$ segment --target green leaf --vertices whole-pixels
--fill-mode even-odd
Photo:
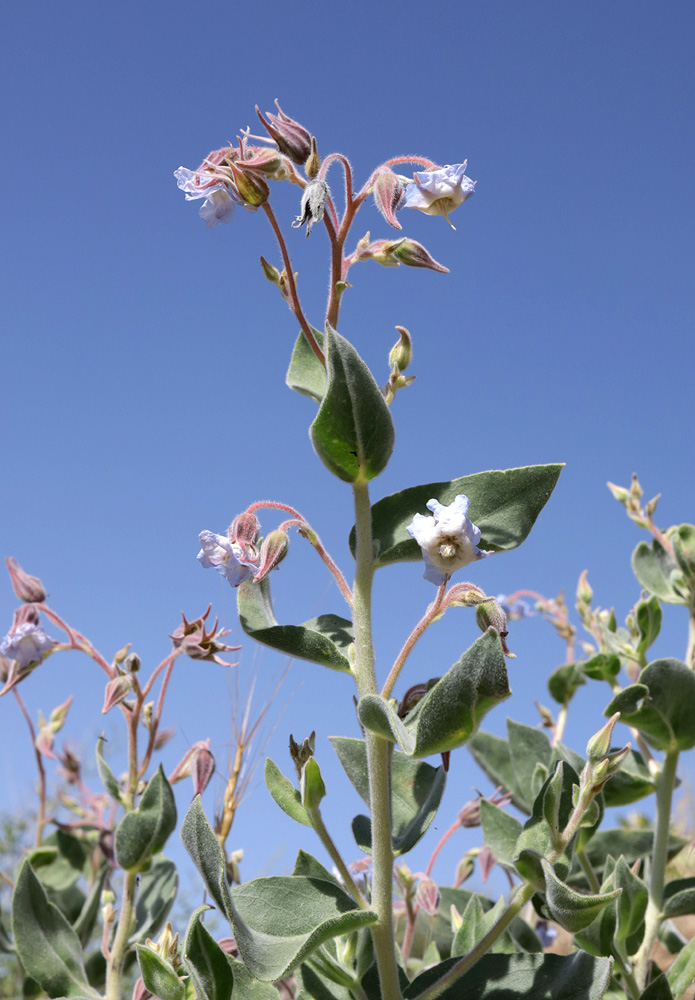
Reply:
[[[346,653],[348,648],[354,641],[352,623],[348,620],[332,614],[323,614],[300,625],[279,625],[274,615],[271,598],[269,577],[258,583],[248,579],[237,588],[237,602],[240,624],[245,632],[259,642],[278,650],[294,658],[305,659],[336,670],[349,672],[351,668]]]
[[[153,938],[163,925],[175,900],[178,887],[178,876],[175,864],[171,860],[157,855],[152,861],[150,868],[140,876],[139,886],[137,894],[135,914],[135,924],[128,942],[133,945],[147,937]]]
[[[569,703],[580,686],[587,682],[579,663],[570,663],[559,666],[548,678],[548,688],[551,695],[558,704],[565,706]]]
[[[674,997],[679,998],[686,992],[695,980],[695,938],[692,938],[685,946],[671,965],[667,974],[668,982]]]
[[[81,841],[72,835],[58,829],[45,838],[40,848],[32,852],[28,859],[35,873],[47,889],[61,892],[70,888],[77,882],[83,872],[87,858],[87,853]]]
[[[667,977],[664,973],[660,973],[650,984],[641,995],[640,1000],[673,1000],[673,994],[670,988]]]
[[[621,665],[619,657],[615,654],[599,653],[582,664],[582,670],[585,675],[593,679],[612,683],[619,673],[621,669]]]
[[[505,660],[499,635],[493,628],[489,628],[461,657],[442,678],[435,683],[403,721],[399,719],[392,704],[381,696],[367,695],[358,702],[358,715],[362,724],[368,729],[390,740],[397,742],[408,756],[423,757],[457,748],[471,737],[488,711],[511,694],[508,684]]]
[[[350,343],[327,324],[326,335],[328,385],[309,433],[314,448],[326,467],[338,478],[349,483],[366,482],[378,476],[386,466],[394,447],[395,433],[389,408],[370,370]]]
[[[607,717],[621,711],[621,721],[640,730],[650,744],[658,749],[667,751],[686,750],[695,746],[695,728],[692,717],[692,706],[695,702],[695,673],[679,660],[668,658],[653,661],[640,674],[637,683],[627,687],[614,698],[604,712]]]
[[[177,813],[173,793],[161,765],[147,786],[136,810],[125,815],[115,832],[115,854],[118,865],[127,870],[140,870],[146,866],[154,854],[161,850],[169,836],[176,827]]]
[[[507,866],[512,866],[515,853],[515,846],[522,831],[522,824],[515,818],[485,799],[481,799],[480,806],[481,822],[485,843],[492,851],[498,862]]]
[[[511,760],[509,745],[507,741],[485,731],[478,731],[470,740],[467,745],[476,762],[494,785],[499,786],[506,792],[512,795],[512,803],[521,811],[527,814],[531,812],[533,797],[529,796],[528,789],[520,788],[518,784]]]
[[[303,963],[299,971],[298,977],[306,991],[304,995],[314,1000],[352,1000],[353,995],[347,987],[339,985],[332,981],[325,973],[308,963]]]
[[[272,985],[254,979],[242,961],[234,960],[230,958],[229,962],[233,972],[234,989],[233,1000],[278,1000],[278,993]]]
[[[664,900],[663,913],[668,918],[695,913],[695,877],[689,877],[671,881],[664,890]]]
[[[396,750],[392,757],[392,831],[394,854],[401,855],[410,851],[426,832],[435,815],[443,793],[446,781],[446,774],[443,767],[435,768],[428,764],[408,757]],[[369,806],[369,786],[366,749],[364,740],[331,736],[330,740],[352,784],[365,803]],[[360,847],[371,854],[371,825],[368,817],[358,817],[360,823],[358,829],[364,833],[358,840],[354,824],[353,828]]]
[[[106,860],[102,859],[90,890],[77,919],[73,924],[73,929],[77,935],[83,948],[88,945],[100,910],[102,889],[111,870],[110,866]]]
[[[159,1000],[184,1000],[185,994],[185,984],[177,974],[172,965],[149,947],[142,945],[137,945],[137,956],[144,985]]]
[[[645,540],[638,544],[632,556],[632,568],[641,586],[662,601],[668,603],[688,604],[688,589],[681,570],[673,558],[655,538],[650,545]]]
[[[76,997],[97,998],[98,994],[89,987],[83,962],[81,945],[77,935],[57,906],[50,902],[41,883],[33,871],[29,862],[25,860],[20,869],[15,886],[12,905],[12,927],[17,953],[24,969],[43,989],[51,997]]]
[[[326,869],[317,859],[308,853],[300,849],[295,860],[295,864],[292,873],[293,876],[304,876],[332,882],[341,888],[343,888],[333,874]]]
[[[105,740],[103,732],[97,741],[96,750],[97,770],[103,786],[110,796],[117,802],[122,803],[121,790],[119,783],[108,765],[104,760],[102,747]]]
[[[273,981],[281,978],[305,960],[315,948],[331,938],[375,923],[378,918],[372,911],[359,909],[353,900],[333,882],[300,876],[277,876],[258,879],[233,887],[230,891],[230,902],[235,939],[247,967],[254,977],[263,981]]]
[[[650,855],[654,836],[653,831],[649,829],[624,829],[619,827],[598,831],[583,849],[583,853],[601,880],[607,855],[618,857],[622,854],[629,866],[637,860]],[[668,849],[669,861],[688,841],[682,838],[670,835]]]
[[[516,547],[524,541],[552,492],[563,466],[558,464],[482,472],[453,480],[412,487],[379,500],[372,508],[372,530],[378,553],[377,567],[402,560],[418,560],[422,551],[406,530],[415,513],[429,514],[426,504],[432,497],[444,505],[451,504],[457,495],[466,495],[470,501],[469,518],[482,532],[480,547],[485,550],[506,551]],[[356,536],[354,526],[350,535],[350,549],[355,554]]]
[[[309,345],[304,334],[300,332],[294,347],[289,367],[286,376],[286,383],[291,389],[320,403],[325,393],[327,380],[326,370],[321,362]],[[312,327],[312,331],[320,347],[323,347],[323,334],[319,331]]]
[[[300,785],[300,793],[302,805],[308,810],[318,808],[320,803],[326,794],[326,789],[323,781],[318,763],[314,757],[310,757],[303,766],[302,771]]]
[[[545,892],[548,909],[553,919],[567,930],[573,933],[588,927],[603,909],[620,897],[622,890],[618,888],[612,892],[588,895],[578,894],[557,877],[551,865],[544,858],[541,862],[545,877]]]
[[[198,794],[191,804],[181,827],[180,836],[185,847],[202,877],[211,896],[222,914],[231,919],[231,904],[224,857],[218,840],[206,818]]]
[[[683,524],[672,530],[670,537],[674,550],[674,554],[681,570],[686,576],[692,580],[695,576],[695,526],[690,524]]]
[[[643,923],[648,901],[648,889],[644,882],[631,869],[622,855],[617,861],[614,876],[616,889],[622,889],[622,894],[619,900],[617,909],[618,917],[617,939],[623,940],[636,933]]]
[[[549,772],[552,758],[552,750],[548,738],[542,730],[519,723],[507,718],[507,729],[510,755],[517,788],[524,789],[527,796],[532,786],[532,780],[537,764],[541,763]]]
[[[200,921],[200,915],[211,907],[204,904],[195,909],[190,918],[183,943],[183,959],[195,987],[199,1000],[230,1000],[232,995],[233,973],[226,954]]]
[[[637,751],[631,750],[623,761],[618,772],[611,777],[603,788],[603,796],[607,807],[628,805],[654,792],[656,788],[654,777],[647,767],[641,754]]]
[[[637,652],[642,656],[654,642],[658,636],[661,628],[662,616],[661,606],[657,597],[653,596],[647,600],[638,601],[635,611],[635,618],[640,634],[640,638],[637,647]]]
[[[276,804],[289,816],[296,821],[304,825],[311,826],[311,819],[306,808],[302,805],[300,792],[281,772],[277,766],[271,759],[267,757],[266,761],[264,775],[267,787]]]
[[[568,956],[546,955],[484,955],[462,976],[439,996],[437,1000],[460,1000],[467,997],[473,1000],[544,1000],[551,996],[554,1000],[600,1000],[608,988],[612,966],[610,959],[597,959],[580,951]],[[415,1000],[455,964],[458,959],[448,959],[435,968],[428,969],[411,982],[404,994],[405,1000]]]
[[[462,915],[462,922],[455,935],[451,949],[451,957],[461,957],[467,955],[483,937],[487,930],[484,911],[477,893],[472,895]]]

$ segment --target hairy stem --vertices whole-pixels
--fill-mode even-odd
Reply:
[[[361,908],[367,910],[369,906],[353,879],[325,825],[318,806],[309,810],[312,826],[339,872],[344,883],[349,892]]]
[[[385,699],[389,697],[401,670],[408,656],[416,643],[440,612],[447,584],[446,580],[439,588],[434,602],[430,606],[423,617],[408,637],[396,659],[390,672],[383,686],[381,694]]]
[[[128,949],[128,940],[131,932],[132,918],[135,901],[135,892],[137,881],[137,872],[125,872],[124,884],[117,930],[108,960],[106,1000],[121,1000],[121,991],[123,968]]]
[[[372,909],[378,914],[378,922],[370,928],[373,940],[380,980],[382,1000],[401,1000],[401,996],[395,952],[392,903],[393,853],[391,834],[391,745],[385,740],[367,731],[365,738],[368,764],[372,831]],[[377,693],[371,618],[371,597],[374,568],[370,502],[367,484],[359,483],[353,485],[356,531],[356,568],[353,592],[353,614],[355,633],[355,653],[354,674],[359,697]]]
[[[18,691],[14,688],[13,693],[28,726],[32,742],[39,778],[39,806],[35,839],[35,847],[38,848],[42,843],[43,831],[47,821],[45,812],[46,808],[46,775],[41,753],[36,746],[36,735],[31,718]]]

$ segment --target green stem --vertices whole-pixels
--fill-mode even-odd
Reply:
[[[582,849],[578,848],[575,851],[575,855],[588,881],[591,892],[599,894],[601,890],[600,884],[591,864]]]
[[[390,779],[391,745],[385,740],[367,731],[365,735],[370,789],[370,809],[372,829],[372,909],[378,914],[378,921],[371,928],[380,980],[382,1000],[402,1000],[395,951],[392,904],[393,852],[391,836],[391,784]],[[356,567],[353,591],[353,615],[355,634],[355,653],[354,674],[359,698],[378,693],[376,678],[371,618],[371,597],[374,568],[370,502],[367,483],[357,483],[353,485],[356,532]]]
[[[689,624],[688,645],[685,660],[686,664],[690,669],[695,671],[695,601],[689,611]]]
[[[672,800],[679,757],[679,750],[671,750],[666,753],[661,773],[658,779],[656,792],[657,810],[651,861],[649,900],[645,917],[645,936],[634,961],[635,977],[639,987],[642,991],[647,984],[650,956],[662,919],[665,873],[667,862]]]
[[[135,899],[135,890],[137,882],[137,873],[128,871],[125,875],[124,887],[117,930],[108,961],[106,1000],[121,1000],[121,991],[123,967],[128,950],[128,940],[131,932],[132,916]]]
[[[355,900],[362,909],[368,910],[369,906],[354,881],[323,821],[320,810],[317,806],[309,810],[312,825],[340,874],[346,887]]]
[[[441,994],[475,964],[479,958],[483,956],[531,898],[535,890],[532,885],[519,886],[516,894],[505,911],[497,922],[468,954],[458,962],[443,976],[430,987],[418,996],[418,1000],[433,1000]]]

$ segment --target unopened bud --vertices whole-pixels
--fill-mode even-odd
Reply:
[[[442,273],[449,273],[450,269],[436,261],[422,244],[410,238],[406,238],[397,242],[390,251],[399,262],[406,266],[427,268]]]
[[[102,709],[102,714],[109,712],[112,708],[126,699],[131,690],[131,683],[129,677],[125,675],[119,675],[108,682],[105,689],[105,697]]]
[[[256,111],[261,122],[271,137],[276,143],[281,153],[285,155],[294,163],[298,165],[304,165],[311,152],[311,137],[309,132],[301,125],[283,113],[276,99],[277,115],[267,112],[267,122],[256,105]]]
[[[614,728],[620,717],[620,712],[616,712],[608,721],[594,736],[592,736],[587,744],[586,751],[587,759],[592,762],[601,760],[607,756],[610,752],[612,737]]]
[[[227,531],[227,535],[232,542],[255,544],[257,540],[260,530],[260,522],[254,513],[245,512],[236,516],[233,520]]]
[[[506,638],[508,634],[507,627],[507,616],[496,600],[490,598],[476,605],[475,611],[477,624],[484,633],[491,627],[498,633],[501,643],[504,655],[509,658],[515,658],[516,654],[512,653],[508,648],[506,642]]]
[[[131,644],[131,642],[119,650],[114,656],[113,661],[114,665],[118,665],[122,664],[128,654]]]
[[[644,492],[639,481],[636,473],[633,473],[632,478],[630,489],[629,493],[631,498],[635,500],[640,500]]]
[[[311,152],[304,165],[305,173],[308,179],[312,180],[318,175],[321,165],[321,161],[317,149],[316,139],[312,135],[311,142]]]
[[[408,330],[402,326],[395,326],[399,334],[399,339],[389,353],[389,364],[392,368],[397,366],[399,373],[405,371],[412,361],[412,339]]]
[[[625,506],[629,498],[629,493],[627,489],[616,485],[608,481],[607,486],[616,500]]]
[[[6,557],[6,563],[14,592],[18,599],[26,603],[41,603],[46,600],[46,592],[41,580],[25,572],[14,557]]]
[[[590,605],[593,597],[593,591],[587,580],[588,571],[584,570],[580,575],[577,586],[576,597],[577,602],[587,605]]]
[[[315,741],[315,731],[312,731],[309,737],[304,739],[301,744],[296,743],[290,734],[289,743],[289,752],[297,770],[298,775],[301,779],[302,770],[307,761],[314,755]]]
[[[136,653],[131,653],[125,658],[123,666],[127,673],[135,673],[139,671],[141,664],[140,656]]]
[[[241,884],[240,871],[239,866],[244,856],[244,849],[237,849],[231,853],[226,865],[228,877],[231,884]]]
[[[387,169],[381,171],[377,177],[373,187],[375,206],[385,219],[393,228],[401,230],[402,226],[397,220],[395,214],[404,192],[405,185],[401,177],[391,170]]]
[[[462,925],[462,916],[459,912],[454,904],[451,904],[450,909],[450,922],[452,933],[454,937]]]
[[[194,795],[201,795],[209,783],[215,771],[215,760],[213,755],[208,748],[200,748],[194,755],[192,767],[192,778],[194,790]]]
[[[650,500],[649,500],[645,506],[645,511],[647,515],[651,518],[655,512],[657,507],[658,502],[661,496],[660,492],[654,497]]]
[[[289,546],[289,536],[285,531],[275,530],[270,532],[263,541],[261,547],[259,568],[254,581],[259,583],[271,570],[275,569],[286,556]]]
[[[238,192],[244,203],[250,206],[257,207],[267,202],[270,195],[270,190],[267,182],[262,175],[252,170],[239,169],[236,165],[232,164],[235,182]]]
[[[439,888],[431,878],[427,877],[420,879],[415,894],[416,903],[429,915],[433,917],[437,915],[439,906],[440,896]]]
[[[429,686],[425,683],[419,683],[408,689],[404,695],[398,707],[397,713],[400,718],[404,718],[418,703],[424,696],[427,692]]]
[[[466,803],[458,813],[458,819],[461,826],[465,828],[473,828],[481,826],[481,799],[479,797]]]
[[[266,279],[277,286],[280,284],[280,273],[276,267],[271,264],[262,256],[260,256],[260,262]]]
[[[66,701],[52,711],[49,718],[49,724],[53,733],[57,733],[62,727],[65,721],[69,709],[73,700],[72,694]]]

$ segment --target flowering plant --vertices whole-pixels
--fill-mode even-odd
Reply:
[[[309,436],[325,469],[352,490],[355,520],[348,540],[354,564],[350,582],[301,511],[281,500],[251,502],[223,534],[201,531],[199,563],[218,571],[235,590],[242,631],[263,645],[342,673],[353,683],[359,735],[330,740],[346,775],[369,809],[352,820],[354,840],[365,859],[348,865],[328,830],[320,808],[327,791],[314,734],[299,742],[290,737],[291,778],[270,758],[264,767],[267,790],[287,818],[309,828],[325,854],[322,860],[300,850],[291,874],[242,881],[239,855],[225,846],[244,788],[244,763],[266,710],[236,709],[234,762],[220,810],[211,822],[200,800],[216,767],[208,738],[195,741],[170,775],[150,765],[169,734],[161,725],[167,685],[180,655],[228,666],[227,632],[205,614],[177,625],[170,637],[173,647],[146,679],[138,656],[125,647],[109,661],[48,605],[42,583],[8,559],[12,585],[22,605],[0,646],[4,695],[12,691],[31,732],[39,777],[39,805],[35,844],[7,882],[13,886],[11,937],[0,922],[0,948],[15,954],[28,978],[23,994],[82,998],[188,1000],[427,1000],[487,996],[670,1000],[685,993],[695,976],[695,947],[671,921],[695,910],[695,878],[666,869],[685,841],[671,830],[671,803],[680,753],[695,747],[695,526],[685,524],[662,531],[654,524],[655,500],[642,507],[640,483],[611,491],[653,541],[638,545],[632,561],[643,592],[621,628],[613,613],[592,607],[593,594],[583,573],[577,591],[577,614],[590,639],[576,652],[576,631],[562,597],[550,600],[529,590],[493,597],[474,582],[451,579],[460,570],[522,544],[551,494],[562,468],[555,464],[471,473],[455,469],[450,480],[411,486],[372,502],[369,486],[387,467],[395,442],[394,405],[398,392],[411,386],[412,336],[403,326],[389,356],[388,381],[381,386],[339,324],[351,267],[363,261],[447,271],[415,240],[362,239],[345,251],[354,218],[370,196],[387,224],[401,230],[398,212],[407,207],[446,218],[474,193],[464,163],[442,167],[424,157],[395,157],[378,166],[357,190],[349,161],[339,153],[320,157],[315,136],[277,107],[277,114],[259,115],[268,138],[244,133],[233,146],[212,151],[195,170],[181,167],[174,174],[187,200],[203,200],[200,215],[209,227],[229,221],[236,205],[265,214],[277,242],[280,267],[261,257],[265,277],[276,286],[301,328],[289,360],[286,384],[317,404]],[[103,712],[120,711],[128,734],[127,771],[117,779],[99,741],[95,754],[102,791],[89,791],[76,753],[54,747],[72,701],[68,699],[34,727],[18,688],[46,658],[69,648],[83,651],[106,675]],[[566,645],[566,661],[548,681],[558,716],[540,705],[541,728],[510,722],[506,741],[479,729],[485,715],[510,696],[508,624],[535,612],[547,618]],[[372,629],[372,584],[382,566],[421,559],[434,592],[387,671],[376,662]],[[314,548],[344,601],[343,615],[325,614],[299,625],[278,623],[271,602],[271,571],[287,558],[292,530]],[[273,185],[283,181],[300,188],[294,229],[324,228],[329,243],[329,297],[325,315],[315,327],[303,309],[287,240],[273,209]],[[402,859],[426,836],[442,800],[451,754],[466,745],[497,791],[466,804],[434,848],[426,871],[412,872]],[[406,662],[427,628],[460,607],[471,609],[479,636],[441,676],[425,676],[396,694]],[[206,897],[176,932],[168,918],[177,888],[176,867],[161,853],[178,823],[172,784],[190,776],[195,794],[179,833],[203,880]],[[583,756],[562,743],[572,697],[582,683],[609,684],[605,722],[589,740]],[[684,604],[691,619],[686,659],[647,659],[659,631],[662,603]],[[480,827],[483,843],[460,860],[452,887],[439,885],[431,876],[442,845],[460,827]],[[606,806],[629,804],[656,793],[654,828],[600,829]],[[73,794],[62,797],[70,822],[47,813],[46,759],[57,759]],[[476,869],[484,883],[495,865],[505,872],[511,892],[497,901],[463,886]],[[346,207],[339,213],[327,180],[331,167],[342,169]],[[678,955],[666,977],[653,962],[657,938]],[[204,919],[211,904],[231,928],[218,938]],[[550,954],[559,933],[575,950]],[[64,638],[50,639],[39,622],[43,615]],[[614,737],[619,721],[629,726],[632,743]],[[262,516],[282,521],[263,535]],[[411,178],[395,170],[408,163],[419,167]]]

